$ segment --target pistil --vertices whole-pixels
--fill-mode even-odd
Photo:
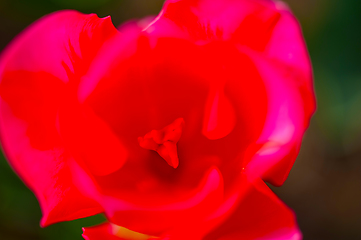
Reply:
[[[153,130],[148,133],[143,137],[138,138],[139,145],[143,148],[150,150],[156,151],[168,164],[174,168],[178,168],[179,162],[177,147],[177,144],[181,136],[183,128],[185,123],[183,118],[178,118],[172,123],[160,130]]]

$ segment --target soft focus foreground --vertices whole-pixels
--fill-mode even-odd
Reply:
[[[169,124],[175,119],[170,120],[172,121],[168,121],[168,123],[163,125],[164,126],[159,126],[158,129],[162,129],[160,128],[165,127],[165,125]],[[102,169],[104,170],[95,168],[95,170],[103,171],[107,171],[107,169]],[[22,219],[22,214],[19,214],[19,217],[17,218]],[[145,134],[148,132],[143,132],[143,134]],[[187,124],[187,123],[188,122],[184,123]],[[100,173],[99,173],[100,175],[102,174]],[[148,129],[151,130],[153,129]],[[142,137],[145,135],[141,136]],[[140,137],[139,135],[138,137]]]

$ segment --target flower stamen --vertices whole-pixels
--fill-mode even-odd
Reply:
[[[138,137],[139,145],[143,148],[156,151],[168,164],[174,168],[177,168],[179,164],[179,161],[177,149],[177,143],[181,136],[184,125],[184,118],[178,118],[172,123],[160,130],[153,130],[148,133],[143,137]]]

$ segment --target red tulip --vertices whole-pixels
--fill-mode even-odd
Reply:
[[[159,16],[151,22],[142,21],[126,23],[117,32],[109,18],[100,19],[94,15],[84,15],[74,11],[62,11],[44,17],[26,30],[3,53],[0,62],[0,125],[2,146],[10,164],[37,196],[43,211],[42,226],[104,212],[110,223],[86,230],[82,236],[89,240],[109,239],[297,239],[301,237],[292,212],[268,189],[263,180],[278,186],[286,179],[300,148],[301,141],[315,107],[311,65],[298,23],[284,4],[267,0],[167,0]]]

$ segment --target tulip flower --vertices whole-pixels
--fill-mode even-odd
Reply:
[[[298,22],[284,3],[275,0],[167,0],[156,19],[127,22],[116,30],[109,17],[99,18],[94,14],[86,15],[73,11],[60,11],[44,17],[32,25],[15,39],[3,53],[0,60],[0,126],[2,147],[12,167],[36,195],[43,211],[42,226],[103,213],[109,221],[102,225],[84,229],[84,238],[89,240],[110,239],[205,239],[300,239],[301,235],[292,211],[279,200],[263,181],[279,186],[285,181],[299,151],[302,139],[315,108],[311,64]]]

